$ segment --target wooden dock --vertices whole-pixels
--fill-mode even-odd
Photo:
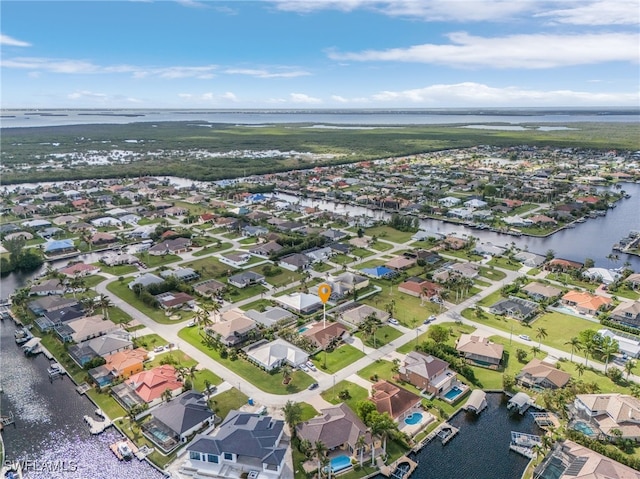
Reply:
[[[413,472],[414,472],[418,465],[416,462],[410,459],[406,456],[402,456],[391,464],[387,466],[387,465],[381,467],[380,471],[384,476],[389,477],[393,479],[402,479],[409,478]],[[405,472],[402,468],[399,472],[398,467],[403,464],[409,464],[409,469]]]
[[[1,431],[5,428],[3,427],[13,424],[15,428],[15,423],[14,419],[13,412],[10,412],[9,415],[1,416],[0,417],[0,431]]]
[[[89,416],[85,415],[83,418],[88,425],[89,423],[91,434],[96,435],[102,433],[106,429],[112,425],[112,423],[110,420],[98,421]]]
[[[84,394],[92,388],[93,387],[86,382],[84,382],[82,383],[76,387],[76,391],[80,394],[82,395]]]
[[[138,447],[129,439],[127,438],[112,444],[109,446],[110,450],[114,453],[119,460],[126,460],[122,455],[118,449],[118,445],[123,442],[127,444],[131,450],[134,456],[138,457],[139,451]]]

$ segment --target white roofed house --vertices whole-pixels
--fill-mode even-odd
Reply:
[[[294,368],[306,362],[309,358],[309,354],[300,348],[280,338],[273,341],[262,340],[244,348],[243,349],[247,355],[248,359],[267,371],[271,371],[282,366],[284,364],[288,364]]]
[[[322,307],[322,303],[319,297],[313,294],[301,293],[298,292],[273,298],[284,308],[302,314],[309,314],[321,308]]]
[[[603,268],[599,268],[595,267],[585,270],[582,274],[582,276],[592,281],[600,282],[608,285],[612,283],[621,277],[621,274],[617,271],[609,269]]]

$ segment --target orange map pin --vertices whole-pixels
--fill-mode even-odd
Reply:
[[[323,304],[326,304],[330,297],[331,293],[331,288],[328,284],[324,283],[323,283],[318,286],[318,295],[320,298]]]

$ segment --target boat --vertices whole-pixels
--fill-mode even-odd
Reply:
[[[15,340],[17,344],[22,344],[30,340],[33,336],[31,332],[25,327],[23,328],[17,329],[14,333]]]
[[[133,457],[133,452],[129,445],[127,441],[122,441],[117,444],[117,451],[123,460],[131,460]]]

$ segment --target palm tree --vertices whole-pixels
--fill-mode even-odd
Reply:
[[[534,356],[535,357],[537,357],[537,353],[541,352],[541,349],[537,346],[533,346],[531,349]]]
[[[383,454],[387,455],[386,454],[386,444],[387,438],[392,432],[397,430],[397,425],[386,412],[377,416],[375,422],[371,425],[372,433],[379,436],[383,441]]]
[[[322,441],[316,441],[314,445],[313,451],[318,461],[318,477],[321,477],[322,465],[322,461],[325,457],[327,449],[325,445]]]
[[[615,354],[619,351],[619,345],[618,341],[606,335],[602,340],[599,349],[602,354],[605,358],[605,368],[604,372],[606,373],[611,356]]]
[[[204,308],[206,309],[214,314],[214,318],[217,320],[221,307],[218,301],[213,301],[213,303],[208,308]]]
[[[544,327],[540,327],[535,331],[537,331],[536,336],[539,340],[539,348],[541,345],[541,340],[547,337],[549,335]]]
[[[359,459],[360,466],[362,469],[363,464],[364,448],[365,450],[366,442],[366,438],[364,435],[360,434],[357,439],[355,444],[356,448],[359,452],[360,461]]]
[[[627,373],[627,382],[629,379],[629,377],[631,373],[635,367],[636,366],[636,362],[633,360],[628,360],[625,364],[624,368],[626,373]]]
[[[576,366],[576,371],[579,377],[583,375],[585,370],[586,370],[586,366],[583,364],[582,363],[578,363]]]
[[[110,299],[107,295],[103,294],[101,294],[98,298],[98,305],[101,307],[102,313],[105,319],[109,319],[109,308],[114,305],[112,304]]]
[[[582,347],[579,338],[574,336],[568,341],[563,344],[570,345],[571,347],[571,355],[570,359],[571,363],[573,361],[573,357],[574,351],[581,351]]]
[[[292,368],[289,364],[285,364],[281,367],[281,371],[283,378],[283,382],[284,384],[288,384],[291,379],[292,374],[293,372]]]
[[[172,393],[170,389],[168,388],[164,390],[161,395],[162,400],[168,402],[170,401],[172,397]]]
[[[285,421],[289,427],[292,437],[296,437],[296,430],[295,426],[301,421],[302,415],[302,409],[300,403],[290,401],[289,399],[283,408],[284,417]]]
[[[211,393],[211,388],[212,384],[211,383],[208,379],[205,379],[204,382],[205,391],[206,395],[207,402],[209,401]]]
[[[73,295],[75,299],[76,297],[76,290],[79,289],[83,289],[85,285],[85,279],[81,277],[76,276],[72,278],[71,278],[69,282],[69,285],[73,292]]]

